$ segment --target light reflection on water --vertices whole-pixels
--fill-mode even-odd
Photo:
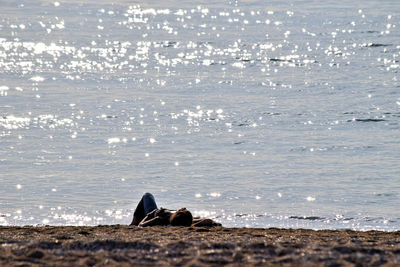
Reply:
[[[275,1],[267,7],[260,2],[214,4],[202,3],[141,4],[96,2],[91,3],[39,1],[34,3],[2,2],[0,22],[0,164],[2,169],[0,195],[0,225],[55,224],[91,225],[114,223],[129,223],[134,206],[144,191],[153,192],[161,206],[176,208],[184,205],[197,215],[213,217],[227,226],[333,228],[400,230],[398,186],[400,96],[397,91],[400,53],[398,22],[399,12],[388,5],[373,1],[356,8],[345,1],[341,4],[308,2],[292,4]]]

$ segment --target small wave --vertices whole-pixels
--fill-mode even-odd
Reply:
[[[371,149],[375,147],[373,146],[337,146],[333,145],[335,146],[319,147],[308,147],[304,146],[291,148],[290,151],[295,152],[316,152],[335,151],[340,151],[353,150],[351,151],[358,150],[362,150]]]
[[[324,220],[327,218],[316,216],[291,216],[288,218],[292,219],[305,220],[317,221],[315,220]]]
[[[266,115],[275,116],[283,115],[281,113],[277,112],[265,112],[262,114]]]
[[[379,118],[374,118],[360,119],[356,118],[356,119],[349,120],[346,122],[355,122],[353,121],[360,122],[379,122],[386,121],[385,119]]]
[[[271,58],[270,61],[275,62],[293,62],[291,61],[282,59],[276,58]]]
[[[374,30],[369,30],[367,31],[363,31],[360,33],[371,33],[369,34],[376,33],[380,33],[380,31]]]
[[[383,47],[392,46],[392,44],[388,44],[372,43],[367,43],[369,44],[364,44],[363,47]]]
[[[239,127],[243,127],[250,126],[252,123],[252,121],[248,120],[243,120],[245,121],[235,121],[231,124]]]
[[[242,213],[240,214],[236,214],[233,216],[238,217],[246,217],[250,215],[248,214]]]
[[[397,195],[394,193],[378,193],[374,195],[377,195],[375,196],[382,197],[389,197]]]
[[[236,145],[237,145],[245,143],[244,141],[238,141],[236,142],[232,143]]]

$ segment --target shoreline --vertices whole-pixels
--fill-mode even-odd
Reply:
[[[70,266],[130,266],[134,265],[149,266],[219,266],[223,265],[238,266],[253,266],[257,265],[280,266],[284,265],[291,266],[377,266],[381,265],[390,266],[400,265],[400,231],[393,232],[371,231],[335,230],[284,229],[272,228],[267,229],[255,228],[193,227],[171,227],[159,226],[143,228],[123,225],[102,225],[98,226],[0,226],[0,266],[19,265],[41,266],[45,265]]]

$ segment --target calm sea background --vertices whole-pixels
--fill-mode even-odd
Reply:
[[[187,207],[197,215],[212,217],[226,226],[311,228],[318,229],[400,230],[400,22],[400,1],[357,0],[353,1],[173,1],[22,1],[0,0],[0,225],[86,225],[130,223],[133,211],[143,192],[153,192],[160,207],[173,208]]]

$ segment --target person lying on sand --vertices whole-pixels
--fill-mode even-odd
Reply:
[[[163,208],[158,209],[155,200],[154,196],[150,193],[145,193],[138,204],[135,210],[132,221],[130,225],[134,225],[143,227],[150,226],[154,226],[158,225],[165,226],[169,225],[174,226],[220,226],[222,225],[210,219],[206,218],[193,218],[192,214],[186,208],[182,208],[175,211]]]

